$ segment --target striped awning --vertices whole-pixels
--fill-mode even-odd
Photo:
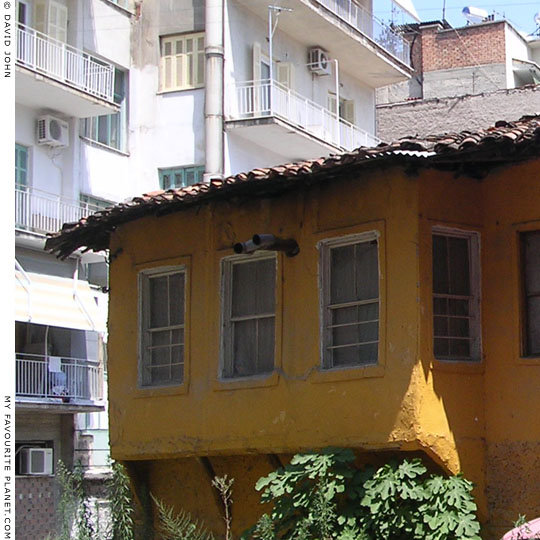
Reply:
[[[96,300],[97,296],[105,297],[93,291],[87,282],[41,274],[20,271],[15,270],[15,317],[16,321],[75,329],[105,332],[106,328],[106,307],[99,309]]]

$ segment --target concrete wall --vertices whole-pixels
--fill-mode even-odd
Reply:
[[[493,63],[479,66],[454,68],[427,72],[423,74],[423,99],[463,96],[469,94],[477,94],[494,91],[503,88],[507,88],[507,72],[505,63]]]
[[[384,141],[389,142],[403,137],[416,135],[421,136],[446,132],[481,129],[493,124],[498,120],[515,120],[526,114],[534,114],[540,112],[540,86],[505,90],[482,94],[440,99],[434,99],[377,106],[377,136]]]

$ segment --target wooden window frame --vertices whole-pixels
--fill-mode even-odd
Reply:
[[[536,358],[540,357],[540,350],[531,350],[529,340],[530,329],[529,324],[528,297],[540,297],[540,291],[535,291],[529,292],[527,288],[526,248],[525,243],[526,237],[536,235],[540,238],[540,229],[535,230],[520,231],[519,234],[520,288],[520,301],[521,323],[521,356],[525,358]]]
[[[186,366],[187,362],[186,347],[186,340],[188,272],[186,265],[179,265],[171,267],[171,266],[146,269],[139,272],[139,353],[138,386],[141,388],[152,388],[176,386],[182,386],[186,381]],[[181,380],[172,379],[168,382],[161,381],[157,382],[153,382],[147,379],[144,372],[149,364],[149,355],[148,334],[153,331],[174,330],[183,330],[183,340],[181,344],[169,344],[169,346],[177,345],[181,345],[183,349],[182,368],[182,375]],[[183,311],[183,324],[173,325],[166,327],[150,327],[150,298],[149,287],[150,279],[160,277],[168,277],[179,273],[183,274],[184,280],[184,289],[183,293],[184,303],[182,307]],[[168,367],[176,365],[172,363]]]
[[[445,363],[463,363],[470,364],[479,363],[482,359],[481,318],[481,289],[480,248],[480,233],[476,231],[464,230],[441,226],[433,226],[431,233],[431,255],[432,259],[431,272],[431,315],[433,356],[437,361]],[[467,240],[469,261],[469,295],[458,295],[434,293],[433,288],[433,239],[435,235],[439,236],[459,238]],[[467,316],[469,324],[470,353],[469,357],[463,357],[450,355],[446,356],[439,356],[435,354],[435,324],[434,301],[435,297],[442,298],[469,300],[469,311]],[[437,336],[443,338],[447,336]]]
[[[259,252],[249,256],[242,255],[226,257],[221,260],[221,284],[222,298],[221,321],[221,343],[219,377],[222,382],[237,381],[270,376],[274,373],[277,361],[278,299],[278,260],[276,252]],[[268,260],[274,261],[275,267],[274,298],[274,314],[257,314],[251,318],[274,317],[274,343],[273,366],[272,370],[244,376],[234,376],[227,373],[234,373],[233,342],[233,333],[232,300],[234,292],[232,283],[233,265]]]
[[[381,278],[380,232],[376,230],[371,230],[365,232],[334,238],[322,240],[319,244],[320,252],[320,307],[321,311],[320,320],[320,329],[321,351],[320,366],[323,371],[336,370],[346,370],[362,368],[368,368],[379,365],[381,361],[381,345],[382,341],[381,332],[382,311],[381,292],[382,285]],[[331,304],[330,298],[331,286],[331,252],[333,248],[345,247],[363,243],[370,243],[375,241],[377,245],[378,289],[378,296],[376,301],[378,305],[378,316],[377,363],[362,363],[340,366],[335,366],[327,351],[332,342],[330,318],[330,310],[337,306]],[[360,305],[365,301],[357,301],[349,303],[353,305]]]
[[[160,92],[164,93],[185,90],[204,88],[205,84],[205,61],[202,62],[202,72],[199,65],[199,55],[205,55],[205,32],[192,32],[192,33],[168,35],[160,37]],[[181,75],[182,83],[177,84],[177,65],[181,60]],[[185,51],[186,47],[186,43],[188,39],[193,39],[193,50],[189,52]],[[193,76],[191,84],[189,82],[189,68],[191,57],[192,59]],[[182,42],[182,53],[173,52],[177,42]],[[171,54],[165,54],[166,44],[170,44],[171,50]],[[201,50],[197,45],[201,37],[203,40],[203,47]],[[168,75],[167,61],[170,60],[170,72]],[[170,79],[170,84],[166,83],[168,78]]]

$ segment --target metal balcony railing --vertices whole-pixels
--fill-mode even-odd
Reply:
[[[15,228],[39,233],[56,232],[61,228],[64,223],[74,222],[98,210],[98,208],[91,205],[82,205],[75,201],[65,199],[59,196],[38,190],[22,189],[15,189]]]
[[[27,26],[19,24],[17,32],[17,63],[20,65],[96,97],[113,103],[114,81],[114,67],[65,43],[52,38]]]
[[[238,120],[269,116],[281,118],[299,129],[316,137],[336,147],[348,150],[352,150],[360,146],[375,146],[381,141],[366,131],[339,117],[334,113],[300,94],[275,81],[262,80],[237,83],[236,90],[236,100],[230,107],[228,113],[229,119]]]
[[[103,372],[102,367],[98,361],[64,357],[58,358],[26,353],[16,353],[16,396],[30,398],[59,398],[65,402],[90,401],[95,402],[103,400]]]
[[[381,47],[407,65],[410,66],[410,48],[409,43],[396,33],[389,27],[377,19],[368,11],[365,8],[351,0],[316,0],[317,3],[323,6],[344,21],[373,40]]]

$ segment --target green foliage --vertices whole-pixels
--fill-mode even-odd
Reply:
[[[111,521],[109,538],[112,540],[134,540],[133,506],[129,478],[124,466],[117,462],[113,462],[112,467],[112,474],[110,478],[107,482],[107,494],[110,505],[110,515]]]
[[[165,505],[162,501],[152,496],[158,511],[159,530],[161,540],[214,540],[214,536],[198,523],[193,521],[191,515],[183,510],[175,514],[173,508]]]
[[[353,540],[386,540],[390,538],[398,540],[479,540],[479,524],[475,516],[476,507],[471,494],[473,485],[460,475],[447,478],[442,476],[427,474],[427,469],[419,459],[386,464],[378,469],[367,468],[361,472],[354,465],[354,453],[348,449],[328,448],[320,452],[295,455],[288,465],[259,480],[255,488],[262,492],[261,501],[274,503],[271,514],[262,516],[258,523],[244,534],[243,538],[298,540]]]
[[[59,519],[60,536],[55,540],[134,540],[133,523],[132,517],[133,507],[128,477],[124,468],[121,464],[114,462],[112,466],[112,474],[107,483],[107,496],[110,506],[110,523],[108,527],[102,526],[97,508],[92,512],[88,495],[85,489],[83,467],[78,463],[72,471],[68,470],[63,462],[59,460],[56,475],[60,485],[61,493],[57,512]]]
[[[60,536],[58,540],[70,540],[72,527],[77,515],[79,502],[78,495],[73,472],[67,469],[63,462],[59,459],[56,469],[56,477],[61,489],[61,493],[57,510],[57,514],[59,521]]]

